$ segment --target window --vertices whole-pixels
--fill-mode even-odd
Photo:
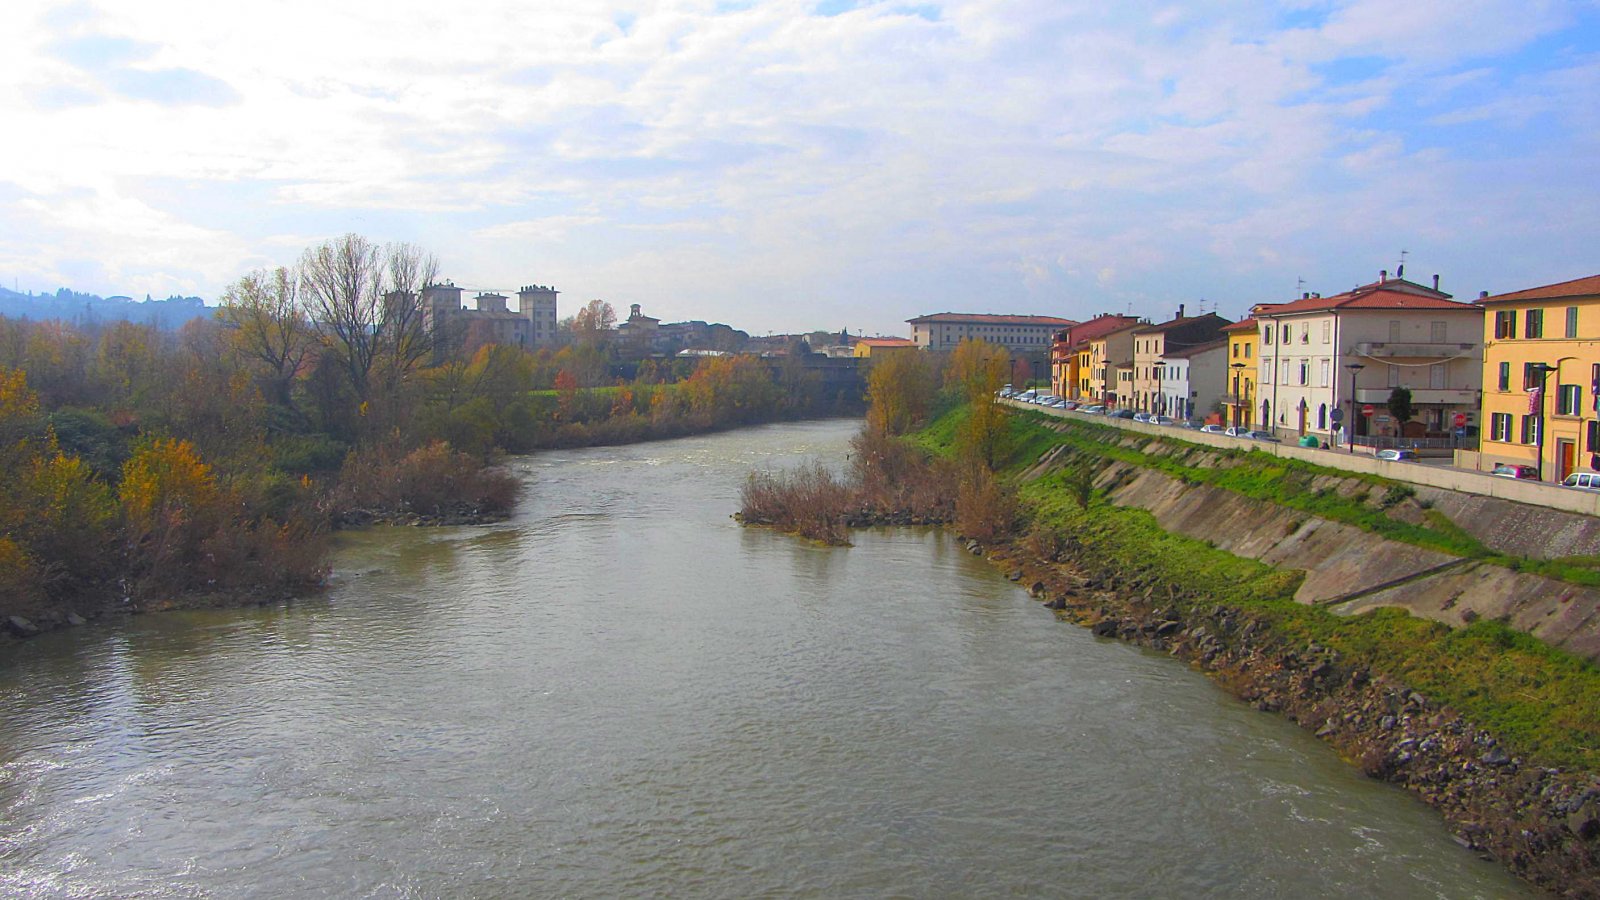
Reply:
[[[1238,343],[1233,343],[1231,348],[1232,350],[1232,357],[1236,359],[1240,357],[1241,353],[1241,345]]]
[[[1580,385],[1570,385],[1562,384],[1557,386],[1557,415],[1575,416],[1580,414],[1582,402],[1582,391]]]
[[[1524,363],[1523,390],[1531,390],[1542,386],[1542,380],[1537,370],[1534,368],[1535,363]]]
[[[1389,325],[1389,341],[1394,342],[1400,341],[1402,336],[1402,324],[1400,320],[1390,320]]]
[[[1586,423],[1586,452],[1595,453],[1600,452],[1600,421],[1592,420]]]
[[[1569,339],[1578,337],[1578,307],[1567,307],[1565,311],[1565,327],[1564,336]]]
[[[1331,343],[1331,327],[1332,323],[1328,320],[1323,320],[1321,330],[1321,343],[1326,344]]]
[[[1447,363],[1436,363],[1429,366],[1429,389],[1442,389],[1446,387],[1448,375]]]
[[[1525,319],[1524,336],[1530,339],[1542,338],[1542,330],[1543,309],[1531,309],[1527,311]]]
[[[1502,310],[1495,313],[1494,328],[1494,338],[1499,339],[1509,339],[1515,337],[1516,327],[1516,312],[1512,310]]]
[[[1285,344],[1290,343],[1291,339],[1292,326],[1288,324],[1281,325],[1281,333],[1280,335],[1281,343]]]
[[[1391,364],[1387,366],[1387,384],[1390,388],[1401,386],[1401,370],[1399,366]]]
[[[1521,417],[1521,443],[1526,444],[1534,444],[1538,443],[1538,417],[1534,415],[1525,415]]]
[[[1244,344],[1244,356],[1247,360],[1251,358],[1251,344]]]
[[[1511,364],[1508,362],[1501,362],[1498,366],[1498,373],[1497,390],[1502,391],[1510,391],[1510,368]]]
[[[1319,361],[1319,379],[1318,386],[1325,388],[1329,386],[1331,374],[1331,360],[1327,359],[1323,359]]]
[[[1317,424],[1317,429],[1326,429],[1327,425],[1327,415],[1328,409],[1326,403],[1319,405]]]
[[[1310,338],[1310,323],[1302,323],[1300,339],[1302,344],[1309,344]]]
[[[1434,343],[1443,343],[1447,342],[1447,323],[1443,321],[1435,321],[1430,323],[1430,340]]]
[[[1290,380],[1290,362],[1287,360],[1281,360],[1280,383],[1287,385]]]
[[[1299,385],[1307,385],[1309,382],[1309,362],[1302,360],[1299,364]]]
[[[1270,346],[1273,342],[1273,331],[1272,326],[1268,326],[1263,329],[1263,343]]]
[[[1491,418],[1491,426],[1490,439],[1495,441],[1510,442],[1511,438],[1513,416],[1508,413],[1492,413]]]

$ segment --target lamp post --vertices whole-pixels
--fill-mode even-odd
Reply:
[[[1353,454],[1354,450],[1355,424],[1355,418],[1357,414],[1356,381],[1359,371],[1365,368],[1364,364],[1353,362],[1345,365],[1351,374],[1351,411],[1347,427],[1347,438],[1348,452]]]
[[[1542,362],[1528,364],[1529,371],[1539,376],[1539,385],[1535,398],[1536,408],[1529,410],[1536,414],[1536,476],[1539,481],[1543,482],[1543,467],[1545,424],[1545,388],[1548,377],[1551,373],[1559,371],[1559,367]]]
[[[1241,411],[1244,401],[1240,388],[1242,373],[1246,366],[1243,362],[1235,362],[1230,365],[1234,371],[1233,388],[1233,426],[1237,427],[1241,425]]]

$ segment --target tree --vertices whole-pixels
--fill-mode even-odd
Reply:
[[[271,271],[257,270],[243,276],[225,291],[219,317],[233,329],[233,344],[237,353],[257,368],[264,395],[273,403],[293,408],[292,389],[293,381],[312,349],[314,336],[301,301],[299,275],[283,266]]]
[[[1005,349],[981,340],[965,339],[953,350],[946,374],[946,387],[956,391],[968,406],[968,416],[958,435],[958,445],[961,456],[967,463],[992,469],[999,459],[1006,432],[1006,414],[996,395],[1005,380],[1009,367],[1008,355]]]
[[[573,320],[573,330],[576,337],[584,343],[593,344],[601,342],[617,322],[616,312],[610,304],[598,299],[593,299],[576,313]]]
[[[869,405],[867,417],[868,426],[886,435],[902,435],[925,422],[932,405],[934,386],[931,364],[926,353],[919,350],[891,352],[872,361],[867,386]]]
[[[1397,426],[1402,426],[1416,413],[1412,403],[1412,395],[1410,389],[1403,387],[1396,387],[1392,391],[1387,401],[1387,407],[1391,415],[1395,418]]]
[[[324,337],[326,349],[343,370],[364,416],[371,411],[374,401],[392,401],[399,388],[432,352],[421,303],[422,290],[435,282],[439,270],[436,258],[412,245],[403,243],[378,246],[360,235],[349,234],[306,250],[300,264],[306,303]]]

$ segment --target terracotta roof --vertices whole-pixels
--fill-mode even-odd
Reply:
[[[1586,277],[1520,291],[1497,295],[1481,299],[1477,303],[1495,303],[1596,295],[1600,295],[1600,275]]]
[[[945,312],[921,316],[908,320],[907,323],[960,323],[1030,325],[1040,325],[1056,327],[1068,327],[1079,324],[1074,320],[1049,316],[988,314],[976,313],[958,313]]]
[[[1069,338],[1074,346],[1129,328],[1148,324],[1136,317],[1118,314],[1109,314],[1098,316],[1085,322],[1074,324],[1070,329]]]
[[[1162,354],[1163,358],[1187,358],[1216,349],[1225,349],[1227,342],[1225,338],[1176,350],[1168,351]]]
[[[1252,317],[1221,328],[1222,332],[1234,332],[1253,331],[1260,327],[1260,321]]]
[[[1328,297],[1310,297],[1290,302],[1261,312],[1262,317],[1274,317],[1337,309],[1450,309],[1457,310],[1473,308],[1473,304],[1449,300],[1446,295],[1435,294],[1422,287],[1423,293],[1390,287],[1392,283],[1368,285],[1349,292]]]

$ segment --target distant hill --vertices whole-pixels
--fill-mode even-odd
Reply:
[[[102,322],[123,320],[152,325],[166,330],[176,330],[192,319],[211,315],[201,298],[172,296],[164,300],[137,301],[125,296],[102,297],[61,288],[53,294],[21,293],[0,287],[0,315],[12,318],[38,320],[65,320],[82,326]]]

